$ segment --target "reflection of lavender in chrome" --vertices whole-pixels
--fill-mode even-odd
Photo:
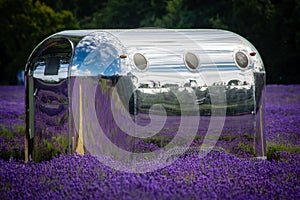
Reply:
[[[266,89],[267,91],[265,98],[266,100],[266,116],[267,124],[266,135],[268,143],[278,144],[296,147],[300,145],[299,134],[299,115],[300,109],[298,109],[300,105],[298,95],[296,91],[299,91],[299,85],[267,85]],[[12,138],[1,135],[0,141],[2,155],[12,155],[6,152],[9,151],[20,151],[19,155],[24,156],[24,133],[18,131],[25,125],[24,112],[24,86],[0,86],[0,97],[1,101],[0,108],[0,128],[2,133],[8,130],[13,136]],[[227,152],[235,154],[233,155],[239,154],[242,158],[246,156],[242,152],[248,149],[242,146],[247,138],[247,133],[251,131],[253,115],[240,115],[238,116],[227,116],[222,133],[218,141],[217,146],[224,148]],[[142,152],[147,152],[152,151],[164,145],[164,141],[158,138],[149,138],[149,140],[140,140],[135,144],[135,148]],[[198,133],[200,135],[205,133],[211,116],[202,116],[200,122]],[[168,128],[162,130],[160,134],[163,134],[166,142],[169,142],[176,129]],[[199,146],[202,142],[200,136],[197,135],[191,146]],[[172,123],[175,119],[167,123],[172,127]],[[251,146],[251,141],[247,139],[247,143]],[[250,127],[248,132],[244,127]],[[15,155],[12,156],[15,158],[20,158]],[[255,156],[253,153],[251,156]]]
[[[35,113],[34,117],[35,121],[35,137],[33,154],[33,158],[37,160],[49,159],[53,156],[58,155],[62,153],[66,153],[68,150],[68,100],[67,85],[67,81],[63,81],[59,83],[55,84],[48,84],[43,82],[39,80],[35,80],[35,85],[36,89],[34,94],[35,102]]]
[[[137,162],[137,159],[132,160],[132,156],[136,157],[140,150],[135,146],[143,141],[138,137],[133,137],[120,129],[115,120],[110,106],[112,99],[118,101],[115,105],[119,107],[122,102],[116,96],[110,95],[114,89],[113,81],[110,79],[103,79],[99,80],[95,79],[76,78],[74,81],[74,87],[78,86],[82,88],[83,94],[81,95],[74,91],[73,96],[72,94],[73,99],[81,99],[76,96],[88,97],[95,96],[95,103],[87,99],[85,97],[83,103],[84,110],[83,112],[84,116],[73,115],[75,122],[75,124],[83,124],[83,132],[85,133],[82,139],[86,150],[94,155],[100,156],[114,156],[114,159],[121,159],[121,162]],[[184,144],[188,137],[192,142],[193,136],[193,132],[196,133],[197,126],[191,123],[194,120],[189,120],[186,127],[180,126],[180,120],[176,122],[182,135],[183,130],[192,130],[191,133],[182,138],[174,137],[176,146],[179,140]],[[142,156],[155,158],[156,153],[146,152],[143,149],[144,154]],[[78,113],[78,107],[76,102],[72,103],[73,108],[72,113]],[[80,125],[75,129],[80,130]],[[84,122],[79,122],[81,118]],[[198,123],[198,119],[194,122]],[[125,117],[124,120],[128,120]],[[123,112],[118,112],[119,114]]]
[[[107,156],[112,157],[116,160],[122,163],[128,163],[134,167],[141,164],[140,159],[146,156],[148,164],[150,163],[148,170],[152,170],[158,167],[162,167],[171,164],[165,160],[170,156],[178,156],[185,152],[192,142],[198,129],[199,119],[198,106],[195,99],[196,97],[191,98],[180,99],[180,94],[184,97],[189,97],[180,92],[180,89],[172,88],[173,92],[177,98],[179,108],[182,107],[178,116],[178,111],[172,110],[168,111],[168,115],[165,116],[167,120],[162,128],[154,134],[150,133],[150,137],[139,137],[139,132],[131,134],[121,129],[116,119],[118,120],[139,122],[147,126],[152,119],[156,117],[160,118],[162,113],[154,110],[151,117],[147,111],[141,110],[138,106],[134,105],[137,110],[134,115],[130,115],[129,108],[126,109],[123,104],[130,104],[130,102],[122,101],[121,96],[132,96],[125,93],[133,94],[131,91],[119,89],[118,93],[113,93],[118,90],[117,84],[122,82],[116,78],[112,79],[108,78],[76,78],[72,79],[74,88],[81,88],[82,95],[79,90],[73,90],[72,99],[72,113],[79,113],[79,115],[73,115],[75,125],[80,124],[76,128],[79,137],[78,142],[83,141],[84,146],[86,151],[97,156],[101,159]],[[142,142],[156,141],[160,137],[160,149],[153,152],[143,150],[143,153],[138,153],[140,150],[136,145]],[[144,100],[145,105],[149,104],[153,105],[156,101],[155,99],[164,94],[157,93],[158,97],[154,98],[154,102],[148,102]],[[211,137],[209,141],[217,141],[218,136]],[[81,101],[83,110],[77,109]],[[137,129],[134,127],[131,131],[140,131],[143,129]],[[169,153],[175,148],[176,154]],[[80,132],[86,133],[81,138],[80,137]],[[164,132],[172,131],[168,136]],[[129,171],[134,170],[126,165]],[[167,108],[168,105],[166,100],[164,104]],[[143,106],[140,101],[139,106]],[[161,165],[156,165],[158,161]],[[208,145],[214,145],[213,142]],[[145,128],[144,131],[149,131]],[[221,130],[216,131],[221,133]],[[142,99],[144,97],[138,96]]]
[[[194,151],[201,152],[201,156],[205,155],[214,147],[219,145],[221,150],[238,153],[240,149],[248,149],[249,155],[265,158],[265,150],[263,100],[265,80],[264,68],[258,53],[250,57],[248,52],[258,52],[251,44],[241,37],[228,31],[214,30],[182,30],[140,29],[142,30],[63,31],[43,41],[31,56],[26,70],[27,80],[27,140],[31,149],[38,155],[39,144],[49,147],[57,146],[54,140],[65,141],[70,151],[82,154],[87,153],[98,156],[99,160],[108,158],[126,165],[129,172],[138,172],[143,159],[150,165],[146,171],[158,169],[183,154]],[[226,140],[233,141],[235,147],[227,147],[221,143]],[[54,58],[57,62],[46,62],[50,58]],[[231,130],[233,135],[228,135],[227,128]],[[58,89],[59,85],[66,90]],[[145,149],[147,145],[152,148]]]

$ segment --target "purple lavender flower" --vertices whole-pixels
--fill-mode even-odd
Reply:
[[[171,165],[160,170],[141,174],[127,173],[114,170],[106,166],[95,157],[90,155],[66,154],[41,163],[25,162],[21,159],[16,159],[15,154],[8,152],[21,152],[24,147],[24,86],[0,86],[0,156],[0,193],[1,199],[300,199],[300,153],[299,149],[300,139],[300,85],[268,85],[266,99],[266,120],[268,149],[273,159],[267,160],[258,160],[242,159],[232,154],[220,151],[212,151],[205,158],[201,158],[196,154],[182,156]],[[237,146],[240,139],[248,139],[236,136],[229,127],[219,142],[219,146],[232,145]],[[141,151],[159,148],[159,144],[147,143],[149,141],[140,141],[138,145]],[[239,153],[247,153],[247,146],[240,146]],[[194,142],[194,146],[201,140],[200,136]],[[4,155],[10,155],[6,159]]]

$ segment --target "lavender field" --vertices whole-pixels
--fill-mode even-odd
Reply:
[[[241,159],[225,152],[215,151],[210,152],[206,157],[202,158],[195,154],[188,155],[180,158],[170,166],[157,171],[140,174],[127,173],[114,170],[104,165],[91,155],[70,154],[39,163],[24,162],[24,139],[25,129],[24,86],[0,86],[0,195],[1,199],[300,199],[300,85],[267,85],[266,112],[267,160],[257,160]]]

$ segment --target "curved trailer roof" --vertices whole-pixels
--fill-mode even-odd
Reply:
[[[245,82],[252,82],[250,73],[264,71],[264,65],[258,52],[252,44],[244,38],[236,34],[229,31],[214,29],[128,29],[112,30],[108,29],[106,30],[68,30],[57,33],[45,39],[42,43],[52,38],[66,38],[72,42],[74,46],[74,53],[70,72],[69,76],[106,75],[121,75],[130,72],[141,74],[141,72],[134,67],[135,63],[133,57],[136,53],[142,54],[147,61],[147,76],[151,79],[152,76],[158,76],[157,72],[164,77],[168,76],[169,70],[172,69],[184,76],[188,73],[188,76],[198,76],[197,73],[191,73],[191,71],[205,73],[206,80],[204,84],[212,85],[215,81],[215,75],[216,71],[222,72],[222,80],[225,84],[234,79],[244,81],[245,77],[249,78]],[[187,67],[186,56],[186,52],[190,52],[197,57],[199,64],[197,70],[191,70]],[[236,62],[235,57],[237,51],[244,52],[249,60],[249,64],[244,68],[239,67]],[[117,63],[119,69],[112,69],[102,70],[114,62],[121,55],[128,57],[124,63]]]

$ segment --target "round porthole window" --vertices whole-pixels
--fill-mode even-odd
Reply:
[[[186,52],[188,53],[185,53],[184,57],[184,61],[187,68],[191,71],[196,71],[198,68],[200,64],[200,63],[199,59],[197,55],[191,52]]]
[[[237,65],[240,69],[244,70],[248,67],[250,62],[249,63],[249,59],[247,55],[245,55],[247,54],[241,51],[237,51],[234,56],[235,61]]]
[[[135,53],[133,57],[134,64],[137,69],[141,71],[143,71],[147,70],[148,66],[148,62],[145,56],[140,53]]]

